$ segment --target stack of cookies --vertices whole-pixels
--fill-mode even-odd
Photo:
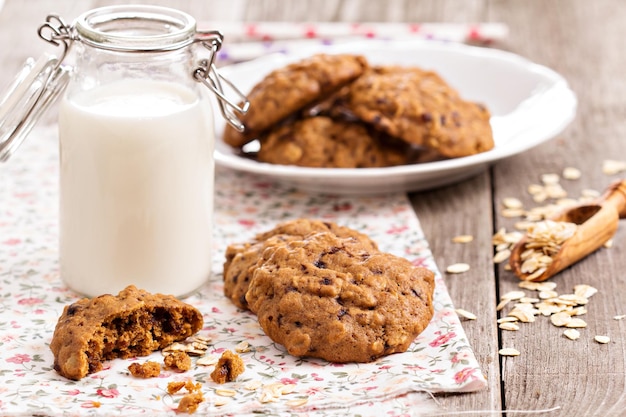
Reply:
[[[242,133],[227,125],[223,135],[224,142],[243,152],[248,143],[258,140],[259,148],[252,156],[261,162],[312,167],[359,168],[392,166],[467,156],[491,150],[494,146],[489,112],[484,105],[465,100],[436,73],[415,67],[391,66],[371,66],[363,56],[346,54],[319,54],[272,71],[249,91],[250,111],[242,117],[244,129]]]
[[[333,362],[369,362],[388,354],[406,351],[417,335],[425,329],[433,316],[434,275],[432,271],[412,265],[408,260],[380,251],[369,237],[357,231],[333,223],[306,219],[299,219],[280,224],[270,231],[259,234],[250,242],[231,245],[227,248],[224,270],[224,292],[239,308],[248,309],[257,315],[261,327],[272,340],[284,346],[291,355],[321,358]]]

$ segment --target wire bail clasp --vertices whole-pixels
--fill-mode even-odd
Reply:
[[[73,34],[72,27],[66,24],[64,20],[60,16],[53,14],[47,16],[45,21],[38,29],[38,34],[41,39],[56,46],[62,46],[63,50],[61,54],[58,58],[57,68],[61,65],[65,58],[68,54],[72,44],[76,38]]]
[[[222,76],[218,71],[214,63],[215,57],[221,47],[223,39],[223,35],[218,31],[198,31],[194,39],[194,43],[200,43],[211,52],[210,58],[201,60],[198,67],[194,69],[193,74],[194,79],[202,83],[214,93],[217,97],[221,113],[228,123],[232,125],[235,129],[241,132],[244,130],[244,126],[237,114],[246,114],[250,105],[249,101],[245,95],[231,82]],[[227,97],[224,91],[223,82],[227,85],[237,97],[235,102]]]

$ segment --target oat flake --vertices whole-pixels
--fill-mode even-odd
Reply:
[[[446,269],[446,273],[447,272],[451,274],[457,274],[466,272],[470,270],[470,265],[465,263],[457,263],[449,265]]]

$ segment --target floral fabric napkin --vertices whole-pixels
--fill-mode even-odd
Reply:
[[[242,342],[248,342],[249,350],[240,354],[246,365],[245,372],[234,382],[218,386],[208,377],[213,367],[197,365],[185,373],[162,372],[159,378],[141,379],[131,377],[127,369],[129,363],[150,360],[163,361],[159,351],[146,358],[108,361],[103,370],[80,381],[69,381],[52,370],[53,358],[48,346],[58,318],[66,304],[76,301],[79,297],[62,283],[58,269],[58,158],[55,127],[35,129],[15,157],[0,168],[0,415],[174,415],[180,395],[169,395],[166,390],[168,382],[188,379],[201,383],[205,400],[198,409],[198,415],[242,415],[264,412],[269,415],[332,415],[338,412],[367,415],[398,415],[415,406],[418,392],[466,392],[482,389],[486,383],[454,309],[443,280],[435,265],[417,218],[404,194],[369,197],[349,197],[307,194],[242,173],[218,168],[216,178],[213,277],[200,291],[186,300],[204,312],[205,325],[200,334],[211,339],[208,353],[218,355],[226,349],[234,350]],[[272,228],[276,223],[300,217],[324,219],[357,229],[377,242],[381,250],[393,253],[436,271],[435,315],[429,326],[414,342],[406,353],[391,355],[367,364],[331,364],[321,360],[294,358],[264,335],[253,314],[238,310],[224,297],[221,272],[227,244],[249,240],[255,233]],[[283,396],[267,397],[267,388],[277,383],[288,386]]]

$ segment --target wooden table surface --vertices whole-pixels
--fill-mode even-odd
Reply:
[[[349,21],[446,22],[503,22],[510,28],[509,37],[493,46],[511,51],[557,71],[567,79],[579,100],[578,114],[573,123],[558,137],[529,151],[502,161],[483,173],[455,185],[410,195],[440,269],[456,261],[471,264],[471,270],[461,275],[446,275],[446,281],[455,306],[476,313],[477,320],[464,322],[464,327],[488,381],[488,389],[473,393],[436,396],[444,410],[501,410],[515,416],[538,415],[534,413],[512,411],[561,408],[544,415],[557,416],[626,416],[626,320],[614,320],[614,316],[626,313],[626,225],[622,221],[611,249],[603,249],[553,278],[562,292],[570,292],[574,284],[591,284],[599,290],[589,303],[581,338],[575,341],[569,340],[545,318],[532,323],[523,323],[519,331],[498,331],[496,306],[499,295],[518,288],[518,279],[500,265],[493,267],[491,237],[501,226],[511,230],[516,220],[500,215],[504,197],[519,197],[528,208],[536,205],[527,191],[528,184],[539,183],[541,174],[562,172],[565,167],[576,167],[582,171],[582,179],[561,182],[571,196],[578,197],[584,188],[602,190],[620,175],[607,176],[602,170],[603,161],[609,159],[626,160],[626,54],[624,50],[626,35],[626,6],[619,0],[473,0],[469,1],[435,0],[259,0],[179,1],[155,0],[151,3],[171,6],[189,12],[199,20],[251,21]],[[26,56],[36,56],[47,47],[37,38],[36,29],[48,13],[56,12],[70,21],[84,10],[115,2],[100,0],[7,0],[0,14],[0,83],[6,85]],[[516,347],[522,355],[503,359],[497,354],[500,347]],[[452,244],[451,237],[470,233],[475,239],[469,244]],[[610,335],[611,343],[604,345],[594,342],[594,335]]]

